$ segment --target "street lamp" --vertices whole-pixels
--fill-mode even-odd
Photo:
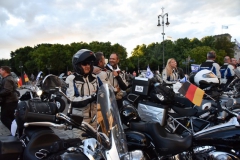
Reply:
[[[48,69],[48,74],[50,74],[51,66],[52,65],[46,65],[47,71]]]
[[[163,38],[163,70],[165,66],[165,65],[164,62],[165,64],[164,59],[164,34],[165,36],[164,29],[164,17],[166,16],[167,17],[166,20],[168,22],[165,23],[167,27],[170,23],[168,21],[168,13],[165,13],[164,15],[164,9],[162,6],[161,10],[162,8],[162,14],[160,15],[158,15],[158,25],[156,26],[161,26],[160,21],[161,17],[162,18],[162,22],[163,34],[162,32]]]

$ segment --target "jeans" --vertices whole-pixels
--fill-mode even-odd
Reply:
[[[17,109],[18,102],[16,101],[17,102],[5,103],[1,104],[1,120],[4,125],[10,130],[11,130],[11,126],[12,122],[15,118],[14,115],[16,107]]]

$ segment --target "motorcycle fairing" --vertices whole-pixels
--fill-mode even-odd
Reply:
[[[222,147],[238,149],[240,148],[240,127],[236,117],[233,117],[229,122],[215,126],[205,129],[194,134],[194,144],[201,145],[209,145],[217,147]]]
[[[122,157],[128,153],[127,143],[120,117],[119,112],[115,98],[115,95],[113,90],[112,87],[107,85],[108,84],[104,84],[99,88],[97,96],[98,112],[98,123],[101,124],[101,131],[104,131],[105,135],[108,137],[110,144],[111,147],[106,151],[106,155],[104,156],[111,156],[108,158],[115,159],[118,157]]]

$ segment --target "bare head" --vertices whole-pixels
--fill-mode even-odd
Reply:
[[[216,55],[215,51],[211,51],[207,53],[207,59],[210,60],[215,60],[216,59]]]

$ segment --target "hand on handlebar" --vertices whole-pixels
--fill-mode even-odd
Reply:
[[[92,96],[91,94],[90,103],[98,101],[97,100],[97,94],[93,94]]]

